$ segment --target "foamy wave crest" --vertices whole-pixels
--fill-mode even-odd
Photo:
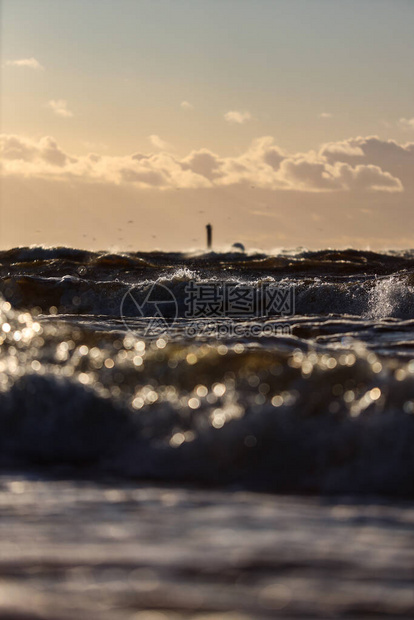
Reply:
[[[389,277],[376,279],[371,289],[369,297],[369,306],[367,315],[372,318],[396,317],[397,318],[410,318],[414,317],[414,287],[410,284],[411,278],[405,277],[398,275]]]

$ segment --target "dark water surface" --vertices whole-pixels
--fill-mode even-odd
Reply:
[[[187,618],[199,620],[235,620],[281,618],[300,620],[307,618],[412,618],[414,614],[414,547],[413,543],[414,505],[407,503],[383,501],[323,500],[312,498],[275,496],[244,492],[228,492],[149,485],[52,480],[3,475],[0,479],[1,525],[0,567],[0,617],[9,619],[92,620],[165,620]]]
[[[89,617],[135,618],[194,617],[207,612],[211,618],[320,617],[413,616],[411,581],[413,577],[414,419],[414,252],[379,253],[350,250],[300,251],[276,255],[152,253],[106,254],[63,248],[18,248],[0,253],[1,334],[0,367],[0,465],[3,471],[2,565],[5,583],[0,600],[29,613],[30,606],[14,592],[38,593],[40,617],[52,618],[51,606],[58,600],[61,617],[71,617],[71,605]],[[216,291],[217,298],[249,291],[258,303],[252,312],[202,314],[188,316],[188,290]],[[264,306],[268,290],[290,291],[290,307]],[[139,609],[151,610],[159,615],[137,616]]]

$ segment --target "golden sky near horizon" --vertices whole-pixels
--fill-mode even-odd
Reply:
[[[414,5],[410,0],[273,0],[70,0],[3,0],[1,7],[1,217],[0,246],[64,244],[92,248],[145,249],[182,249],[204,247],[204,223],[213,222],[216,246],[225,247],[239,240],[251,248],[271,249],[303,246],[412,247],[414,188],[414,85],[412,81]]]

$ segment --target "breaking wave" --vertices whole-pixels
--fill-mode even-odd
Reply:
[[[48,317],[18,310],[3,300],[0,327],[2,344],[0,358],[0,464],[4,467],[70,467],[98,475],[111,473],[124,477],[279,492],[384,494],[413,497],[414,493],[414,363],[411,359],[399,360],[394,356],[384,356],[363,344],[324,347],[305,333],[308,328],[314,336],[315,325],[297,321],[298,333],[285,340],[234,342],[177,342],[162,338],[148,342],[109,324],[98,329],[99,322],[72,322],[59,315]],[[326,332],[332,331],[335,320],[331,320]],[[342,337],[340,324],[334,333]]]

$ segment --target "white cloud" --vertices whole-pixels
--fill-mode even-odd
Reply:
[[[193,110],[194,108],[194,106],[189,102],[185,100],[183,101],[182,101],[180,105],[182,109],[187,110]]]
[[[11,165],[13,170],[19,171],[18,163],[20,162],[20,166],[24,163],[28,164],[27,172],[30,177],[32,173],[36,174],[43,165],[61,168],[68,164],[74,164],[77,160],[64,153],[53,138],[49,136],[45,136],[37,142],[12,135],[0,135],[0,152],[5,161]]]
[[[407,129],[414,129],[414,118],[409,119],[403,118],[401,118],[400,121],[399,121],[402,126]]]
[[[400,144],[393,140],[383,140],[376,136],[363,137],[351,138],[342,142],[325,144],[321,148],[318,155],[325,158],[329,164],[334,164],[337,162],[344,162],[354,167],[358,165],[373,165],[387,171],[396,178],[400,179],[405,188],[410,187],[414,189],[414,177],[412,173],[414,168],[414,142],[402,144]]]
[[[323,155],[346,155],[354,157],[363,157],[364,153],[359,146],[351,145],[349,141],[339,141],[337,142],[327,143],[322,146],[320,153]],[[337,159],[341,159],[338,156]]]
[[[1,135],[0,140],[0,150],[3,156],[3,168],[6,175],[108,183],[118,185],[127,184],[139,188],[151,188],[160,190],[228,187],[233,186],[241,187],[253,185],[257,189],[309,192],[401,192],[405,183],[410,181],[414,155],[414,143],[404,146],[374,138],[361,138],[325,145],[319,151],[291,154],[283,152],[269,136],[256,139],[246,151],[235,157],[223,157],[206,149],[200,149],[180,158],[162,148],[166,143],[157,136],[151,136],[151,142],[157,144],[159,152],[151,154],[136,153],[124,156],[90,155],[77,157],[66,154],[50,136],[37,141],[13,135]]]
[[[181,164],[184,170],[189,170],[210,180],[210,181],[222,175],[219,169],[221,164],[218,156],[206,149],[202,149],[198,151],[194,151],[188,156],[182,160]]]
[[[48,103],[48,107],[58,116],[65,118],[73,117],[73,113],[67,108],[67,104],[68,105],[66,100],[50,100]]]
[[[31,58],[20,59],[7,61],[5,64],[9,66],[25,67],[30,68],[36,70],[44,70],[44,68],[35,58],[31,57]]]
[[[166,141],[165,141],[157,135],[153,134],[149,136],[149,140],[154,147],[160,150],[171,150],[171,145]]]
[[[244,111],[233,110],[224,114],[224,119],[228,122],[232,124],[243,124],[252,119],[250,112]]]
[[[323,112],[319,114],[319,118],[324,119],[328,119],[333,117],[333,114],[328,112]]]

